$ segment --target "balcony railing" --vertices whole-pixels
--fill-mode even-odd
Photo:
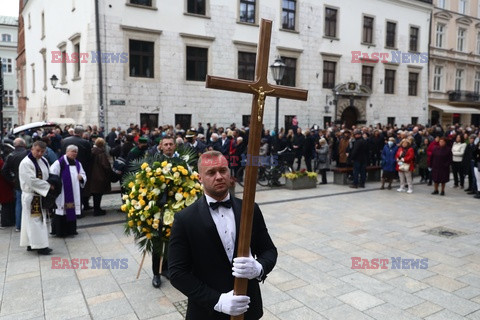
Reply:
[[[449,99],[450,102],[480,102],[480,94],[472,91],[455,90],[457,91],[448,91]]]

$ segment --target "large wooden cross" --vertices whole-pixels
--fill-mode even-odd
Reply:
[[[301,100],[307,100],[308,91],[294,88],[268,84],[267,77],[272,25],[272,21],[264,19],[262,19],[260,27],[259,43],[257,51],[255,75],[255,80],[251,81],[218,77],[207,75],[206,83],[206,87],[209,88],[253,94],[249,131],[249,135],[247,152],[248,156],[247,159],[258,159],[261,137],[265,102],[265,98],[268,96]],[[239,239],[237,253],[239,257],[248,257],[249,253],[251,238],[258,167],[257,161],[247,161],[245,173],[245,179],[241,217],[238,239]],[[237,295],[245,295],[247,291],[248,279],[235,278],[234,293]],[[243,319],[243,315],[231,318],[238,320]]]

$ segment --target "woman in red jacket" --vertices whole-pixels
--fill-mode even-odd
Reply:
[[[407,183],[408,187],[407,193],[412,194],[413,190],[412,172],[414,171],[414,151],[411,146],[411,142],[407,139],[403,139],[401,143],[395,157],[397,162],[396,169],[398,171],[400,180],[400,188],[396,191],[401,192],[405,191],[405,186]]]

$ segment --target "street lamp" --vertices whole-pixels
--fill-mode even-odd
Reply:
[[[53,88],[60,90],[65,93],[70,94],[70,90],[68,88],[64,88],[56,87],[57,84],[59,79],[57,78],[55,74],[50,78],[51,83]]]
[[[270,65],[270,68],[272,72],[273,77],[276,82],[277,85],[279,85],[283,79],[286,66],[283,62],[279,56],[278,56],[272,65]],[[275,133],[278,137],[279,107],[279,97],[276,97],[276,103],[275,124]]]

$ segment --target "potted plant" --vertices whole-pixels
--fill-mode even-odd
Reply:
[[[289,173],[284,174],[286,181],[285,186],[289,189],[294,190],[301,189],[316,188],[317,184],[317,178],[318,174],[315,172],[310,172],[305,170],[307,169],[303,169],[300,171],[296,171]]]

